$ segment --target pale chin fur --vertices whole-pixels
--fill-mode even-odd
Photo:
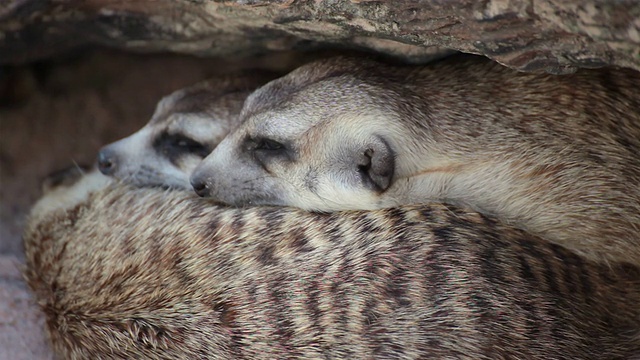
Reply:
[[[104,188],[115,181],[113,179],[104,175],[95,169],[83,175],[74,184],[67,186],[58,186],[48,191],[33,207],[30,214],[30,218],[35,219],[45,216],[53,212],[64,212],[88,200],[91,194]]]
[[[300,208],[307,211],[326,212],[353,210],[374,210],[380,208],[379,204],[380,198],[378,195],[368,191],[364,192],[352,192],[348,191],[341,193],[336,191],[330,187],[324,191],[321,187],[318,192],[314,193],[307,192],[291,195],[295,193],[290,191],[285,194],[281,206],[292,206]],[[396,205],[394,204],[388,207]]]

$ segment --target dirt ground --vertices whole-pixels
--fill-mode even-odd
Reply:
[[[158,100],[166,94],[210,76],[235,70],[259,67],[282,71],[290,69],[309,57],[284,53],[249,59],[204,59],[167,55],[135,55],[101,49],[88,51],[61,59],[25,66],[0,68],[0,359],[27,360],[52,359],[43,330],[43,320],[21,277],[20,270],[24,259],[21,241],[21,231],[28,210],[40,195],[40,181],[49,173],[73,164],[91,164],[101,146],[132,133],[148,121]]]

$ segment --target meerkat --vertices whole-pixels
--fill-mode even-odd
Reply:
[[[374,209],[435,201],[467,206],[593,258],[640,262],[640,73],[622,69],[582,70],[567,76],[519,73],[479,56],[457,56],[425,66],[396,66],[354,58],[335,58],[307,64],[255,91],[247,100],[241,114],[242,125],[230,133],[194,171],[190,181],[197,193],[234,206],[255,205],[293,206],[312,211],[334,211],[354,209]]]
[[[101,172],[137,186],[165,186],[184,189],[190,189],[189,177],[196,165],[213,150],[229,131],[238,125],[238,117],[244,101],[253,90],[279,75],[265,70],[253,70],[212,78],[173,92],[159,101],[150,122],[140,130],[132,135],[102,148],[98,156],[98,164]]]
[[[628,359],[640,353],[640,267],[619,263],[602,264],[585,259],[564,248],[461,207],[437,203],[367,211],[314,213],[294,208],[277,207],[223,208],[198,198],[192,192],[109,184],[100,173],[93,173],[55,187],[34,208],[24,234],[27,263],[25,277],[46,317],[46,325],[55,353],[63,359],[317,359],[322,358],[405,359],[422,358],[445,359]]]

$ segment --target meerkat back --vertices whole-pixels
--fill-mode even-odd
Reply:
[[[438,204],[392,208],[368,212],[309,213],[291,208],[259,207],[240,209],[221,208],[183,192],[110,185],[94,174],[50,193],[37,204],[23,236],[27,259],[26,277],[46,317],[46,325],[55,353],[63,359],[217,359],[338,358],[599,359],[628,359],[640,355],[640,270],[632,265],[594,263],[567,250],[463,208]]]

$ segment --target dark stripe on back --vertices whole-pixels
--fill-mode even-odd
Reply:
[[[192,272],[188,271],[189,265],[184,263],[184,260],[182,255],[185,251],[182,249],[175,247],[172,249],[172,253],[175,258],[173,265],[175,272],[181,283],[187,286],[191,286],[197,282],[197,278],[190,273]]]
[[[295,253],[300,254],[304,254],[312,252],[316,249],[310,244],[308,239],[304,233],[304,230],[300,228],[296,228],[291,231],[290,235],[292,238],[290,245],[295,251]]]
[[[273,306],[272,312],[275,321],[274,323],[277,339],[281,346],[288,350],[292,350],[291,340],[294,333],[294,324],[289,317],[292,316],[287,292],[287,287],[291,285],[291,282],[287,279],[285,275],[274,276],[272,281],[267,285],[269,286],[270,302]]]
[[[451,275],[448,270],[450,264],[448,263],[450,258],[454,253],[450,242],[451,234],[451,229],[447,227],[433,229],[434,241],[434,245],[431,250],[426,255],[423,262],[425,271],[425,280],[424,289],[428,291],[425,297],[430,302],[434,309],[430,317],[420,322],[421,331],[428,333],[433,331],[434,326],[437,328],[446,328],[453,329],[457,326],[452,316],[452,310],[447,303],[450,299],[454,290],[451,280]],[[440,341],[435,336],[432,344],[428,346],[440,347]]]
[[[340,335],[336,334],[336,337],[340,339],[340,343],[344,340],[342,334],[346,334],[350,333],[349,325],[351,318],[349,312],[349,300],[352,295],[351,286],[356,286],[353,283],[354,275],[352,261],[351,263],[350,249],[346,248],[341,256],[342,260],[332,284],[331,289],[331,293],[334,300],[333,312],[337,315],[337,324],[336,328]],[[351,355],[352,351],[349,349],[345,349],[347,354]]]
[[[547,286],[550,292],[555,296],[559,295],[559,289],[558,285],[556,281],[556,274],[554,274],[553,269],[549,260],[550,254],[546,252],[541,252],[539,248],[545,248],[541,244],[537,244],[528,240],[522,239],[518,242],[524,252],[530,256],[540,261],[544,279]]]
[[[257,255],[257,259],[259,263],[265,266],[269,266],[273,265],[274,266],[278,264],[278,259],[274,256],[275,247],[273,244],[266,241],[259,245],[257,250],[258,254]]]
[[[220,226],[220,220],[218,215],[211,215],[209,219],[207,231],[207,237],[211,237],[211,239],[215,233],[219,230]]]
[[[244,212],[237,210],[233,213],[231,224],[231,226],[234,231],[234,232],[239,233],[243,231],[245,226]]]
[[[518,254],[518,259],[520,267],[520,277],[528,282],[531,286],[535,288],[539,283],[533,272],[530,264],[527,260],[522,254]]]
[[[583,282],[588,280],[585,276],[586,268],[582,259],[561,246],[554,244],[550,244],[551,249],[556,257],[561,263],[560,269],[568,294],[580,294],[583,300],[589,300],[591,293],[587,292],[591,289],[590,284],[586,284],[586,286],[580,286]]]
[[[319,291],[320,282],[315,279],[313,279],[305,283],[304,291],[307,296],[307,300],[305,303],[305,307],[308,313],[314,330],[315,336],[319,338],[325,331],[324,327],[321,325],[322,313],[319,306],[319,301],[320,289]],[[317,271],[314,271],[314,275],[318,273]]]
[[[550,244],[538,244],[522,239],[519,243],[524,252],[541,262],[540,267],[543,273],[543,276],[548,288],[549,298],[553,300],[553,304],[545,307],[547,314],[553,321],[551,328],[553,338],[558,342],[566,342],[567,340],[565,328],[570,325],[565,322],[566,300],[560,291],[556,279],[559,274],[555,274],[548,258],[550,254],[546,252],[541,252],[539,248],[549,247]],[[537,286],[538,289],[543,290],[542,286]],[[559,262],[557,259],[555,262]],[[564,309],[559,311],[558,309]]]

